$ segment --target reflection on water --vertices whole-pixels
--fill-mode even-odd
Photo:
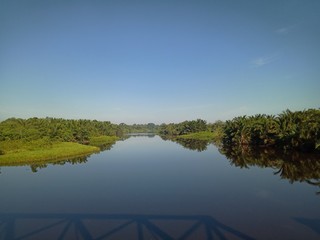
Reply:
[[[255,166],[263,168],[269,167],[275,169],[274,175],[278,175],[283,179],[287,179],[290,183],[299,182],[305,182],[309,184],[320,188],[320,155],[293,151],[289,151],[285,152],[270,148],[266,148],[254,149],[247,146],[243,147],[236,146],[227,148],[219,146],[219,152],[225,156],[229,160],[231,165],[242,168],[248,168],[251,166]],[[194,150],[200,152],[206,150],[211,141],[189,139],[185,139],[175,138],[176,139],[162,137],[163,140],[170,140],[179,144],[187,149]],[[320,195],[320,190],[316,193]]]
[[[22,163],[14,163],[16,162],[1,164],[3,163],[0,163],[0,167],[3,166],[30,166],[32,172],[38,172],[38,170],[43,169],[49,166],[50,165],[58,165],[73,164],[71,165],[85,163],[89,160],[87,160],[90,155],[85,155],[87,156],[83,156],[73,157],[61,160],[52,160],[41,162]],[[106,143],[108,144],[103,144],[98,146],[100,149],[100,151],[106,151],[111,149],[115,144],[116,143]],[[119,140],[124,140],[128,138],[129,137],[123,137]],[[1,167],[0,169],[0,175],[1,173]]]
[[[210,142],[208,141],[203,140],[185,139],[176,139],[175,142],[176,142],[183,146],[184,148],[192,150],[197,150],[195,151],[201,152],[206,150]]]
[[[125,135],[128,137],[141,137],[143,136],[151,138],[155,137],[157,135],[154,133],[129,133]]]
[[[219,152],[222,154],[229,160],[231,165],[242,168],[248,168],[254,166],[262,168],[266,168],[267,167],[275,169],[274,174],[279,176],[283,179],[287,179],[290,183],[299,182],[305,182],[309,184],[320,188],[320,158],[319,154],[301,153],[303,152],[289,151],[285,152],[270,148],[255,149],[247,147],[241,147],[237,146],[228,148],[219,146]],[[169,140],[177,143],[187,149],[200,152],[205,151],[211,143],[210,141],[189,139],[169,138],[161,136],[162,140],[166,141]],[[28,164],[33,172],[36,172],[41,169],[45,168],[50,165],[80,164],[88,162],[88,156],[83,156],[56,161],[50,161],[43,163],[34,163]],[[151,133],[132,133],[122,137],[121,141],[134,137],[146,137],[151,138],[155,137],[155,134]],[[114,145],[114,143],[110,144],[106,144],[99,146],[101,151],[106,151],[111,149]],[[319,190],[316,194],[320,194]]]
[[[274,149],[262,148],[264,149],[254,149],[246,147],[232,147],[228,148],[220,148],[220,152],[227,157],[232,165],[237,167],[244,168],[248,168],[251,166],[255,166],[263,168],[268,167],[275,169],[274,174],[279,176],[283,179],[287,179],[290,183],[299,182],[305,182],[312,185],[316,186],[320,188],[320,156],[317,154],[311,154],[289,151],[291,152],[278,151]],[[316,193],[320,195],[320,190]]]
[[[113,147],[115,143],[106,143],[108,144],[103,144],[97,147],[101,148],[100,149],[100,151],[104,151],[109,150]],[[120,140],[124,140],[127,138],[123,138]]]
[[[224,239],[233,238],[247,240],[255,239],[246,234],[220,222],[210,216],[202,215],[145,215],[123,214],[85,214],[81,213],[75,214],[52,214],[48,213],[36,214],[21,214],[0,214],[0,238],[5,240],[18,239],[71,239],[134,239],[142,240],[145,239],[161,239],[165,240],[178,239]]]
[[[250,149],[220,149],[208,143],[202,145],[194,140],[182,144],[195,151],[189,151],[169,141],[164,141],[157,137],[142,136],[144,137],[131,137],[125,141],[119,142],[110,150],[94,154],[88,158],[78,158],[43,164],[35,164],[31,166],[34,172],[43,169],[37,173],[32,173],[28,167],[11,167],[3,168],[0,177],[1,196],[0,201],[0,239],[164,239],[319,239],[319,198],[313,194],[314,189],[313,185],[319,184],[319,161],[317,156],[295,153],[279,153],[269,149],[254,151]],[[309,183],[288,185],[288,181]],[[278,181],[279,175],[286,181]]]
[[[79,157],[68,159],[62,160],[50,162],[50,161],[46,163],[36,163],[30,164],[31,171],[35,173],[36,172],[38,172],[38,170],[48,167],[48,165],[64,165],[67,163],[74,165],[75,164],[79,164],[86,163],[88,158],[88,156],[81,156],[83,157]]]
[[[89,160],[87,160],[90,155],[87,156],[75,157],[62,160],[55,160],[42,162],[26,163],[14,163],[14,162],[11,164],[7,163],[4,165],[0,165],[0,175],[1,173],[1,167],[14,166],[30,166],[31,171],[35,173],[39,171],[41,169],[47,168],[50,165],[61,165],[70,164],[74,165],[75,164],[80,164],[85,163]]]
[[[202,140],[191,139],[175,138],[170,138],[163,136],[161,136],[162,139],[166,141],[167,140],[169,140],[177,143],[185,148],[190,150],[194,150],[200,152],[205,151],[210,143],[210,141]]]

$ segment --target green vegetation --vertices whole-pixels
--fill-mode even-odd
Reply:
[[[186,121],[176,124],[172,123],[168,124],[162,124],[159,129],[159,135],[166,139],[168,138],[183,145],[187,147],[192,145],[192,143],[185,141],[181,140],[195,140],[209,142],[214,142],[218,144],[222,141],[224,123],[222,121],[218,121],[214,123],[208,124],[203,119],[199,119],[191,121]],[[201,146],[195,150],[205,150],[207,143],[201,142],[195,144]]]
[[[94,120],[71,120],[52,118],[38,118],[22,119],[10,118],[0,123],[0,141],[11,140],[32,140],[41,139],[45,137],[51,139],[49,140],[64,142],[76,142],[86,144],[90,143],[88,138],[102,136],[117,136],[122,135],[122,131],[120,127],[107,121],[102,122]]]
[[[0,123],[0,165],[11,163],[11,164],[61,159],[86,155],[100,150],[111,146],[119,138],[115,136],[122,135],[122,131],[119,126],[106,121],[102,122],[94,120],[70,120],[50,118],[38,118],[22,119],[10,118]]]
[[[84,155],[98,151],[98,147],[102,150],[111,148],[114,143],[122,136],[127,133],[157,133],[164,139],[170,139],[177,142],[186,147],[201,151],[205,149],[210,141],[223,146],[274,147],[285,150],[294,149],[302,151],[320,151],[320,109],[310,109],[309,110],[292,112],[287,110],[277,116],[261,114],[253,116],[241,116],[225,122],[220,121],[209,123],[201,119],[177,123],[163,124],[159,126],[152,123],[127,125],[123,123],[116,125],[107,121],[85,120],[70,120],[51,118],[36,118],[24,119],[10,118],[0,123],[0,164],[6,164],[11,162],[42,161],[52,159],[62,159],[67,157]]]
[[[121,139],[119,137],[115,136],[97,136],[99,137],[94,137],[90,138],[89,143],[92,146],[96,146],[98,147],[109,144],[114,144],[117,140]]]
[[[207,126],[206,121],[199,119],[191,121],[186,121],[179,123],[176,124],[172,123],[168,124],[164,124],[160,125],[159,132],[160,135],[175,136],[183,135],[193,133],[204,131],[208,130],[207,129]]]
[[[218,139],[216,132],[203,131],[201,132],[191,133],[189,134],[179,135],[170,139],[170,140],[175,142],[181,145],[186,149],[195,150],[199,152],[206,150],[208,145],[212,142],[216,142],[219,141],[219,137]]]
[[[172,123],[168,124],[162,124],[159,129],[159,134],[164,140],[169,139],[181,145],[185,148],[192,150],[195,150],[200,152],[206,150],[208,145],[212,142],[219,144],[221,141],[223,133],[223,129],[224,123],[220,121],[211,124],[207,124],[206,121],[199,119],[191,121],[186,121],[176,124]]]
[[[41,162],[49,160],[61,160],[66,158],[87,155],[100,150],[99,148],[92,146],[88,146],[77,143],[67,142],[51,142],[45,143],[41,140],[39,141],[27,142],[19,140],[14,140],[10,141],[4,141],[0,142],[0,147],[4,153],[3,155],[0,155],[0,165],[16,164]]]
[[[194,133],[186,134],[178,136],[177,137],[177,138],[186,139],[190,139],[207,140],[212,140],[214,137],[214,133],[206,131],[201,131],[203,132],[198,132]]]
[[[120,123],[119,126],[119,127],[123,133],[123,134],[136,133],[156,133],[158,130],[159,126],[153,123],[143,124],[138,124],[128,125],[124,123]]]
[[[219,145],[230,146],[274,147],[285,150],[294,149],[301,151],[320,151],[320,109],[310,109],[308,110],[294,112],[287,110],[277,116],[261,114],[253,116],[241,116],[225,122],[218,121],[212,124],[208,124],[203,120],[186,121],[179,123],[162,124],[159,129],[159,134],[164,138],[168,138],[173,140],[180,139],[188,139],[212,141]]]
[[[177,136],[177,138],[184,139],[192,139],[199,140],[210,141],[218,140],[219,136],[216,134],[218,133],[206,131],[201,131],[203,132],[199,132],[187,134]]]
[[[158,126],[152,123],[127,125],[123,123],[119,125],[113,124],[108,121],[84,120],[70,120],[58,118],[50,118],[34,118],[26,119],[10,118],[0,123],[0,165],[9,163],[16,164],[22,162],[34,162],[59,159],[75,156],[80,156],[101,150],[110,149],[115,142],[120,139],[119,137],[127,133],[138,132],[142,132],[153,133],[157,131]]]
[[[258,115],[247,117],[248,116],[237,117],[232,120],[226,122],[224,129],[224,135],[222,141],[224,145],[244,145],[265,147],[268,146],[275,146],[284,149],[295,149],[303,151],[312,151],[319,150],[320,134],[320,110],[314,109],[308,109],[310,110],[292,112],[287,110],[277,116],[265,115]]]

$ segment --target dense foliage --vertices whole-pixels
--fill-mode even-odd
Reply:
[[[143,124],[135,124],[129,125],[124,123],[120,123],[119,126],[119,127],[124,134],[131,133],[156,133],[158,130],[159,126],[153,123]]]
[[[176,123],[165,124],[161,124],[159,130],[159,134],[162,135],[176,136],[181,135],[198,132],[207,130],[207,126],[206,121],[199,119],[191,121],[185,121],[180,123],[174,124]]]
[[[24,140],[28,141],[46,138],[52,140],[68,142],[73,142],[86,143],[90,137],[101,136],[113,136],[122,134],[121,128],[118,126],[107,121],[102,122],[94,120],[69,120],[53,118],[36,118],[24,119],[10,118],[0,123],[0,141],[9,140]]]
[[[180,123],[176,123],[164,124],[160,125],[158,133],[163,138],[167,139],[168,138],[179,143],[179,139],[185,139],[196,140],[213,141],[218,144],[220,143],[223,136],[223,132],[224,122],[220,121],[216,121],[215,123],[208,123],[201,119],[196,119],[198,120],[186,121]]]
[[[128,125],[123,123],[118,125],[110,123],[109,121],[85,120],[68,120],[57,118],[34,118],[26,119],[10,118],[0,123],[0,142],[7,141],[14,147],[15,140],[33,143],[38,146],[44,146],[53,142],[75,142],[86,144],[90,141],[97,142],[106,141],[100,136],[120,136],[127,133],[156,133],[167,138],[179,138],[183,137],[187,139],[209,140],[217,143],[221,142],[225,146],[275,146],[284,149],[296,149],[308,151],[320,150],[320,109],[311,109],[307,110],[294,112],[287,110],[277,116],[261,114],[253,116],[241,116],[225,122],[219,121],[212,123],[208,123],[204,120],[200,119],[178,123],[161,124],[160,126],[153,123]],[[5,153],[0,148],[0,155]]]
[[[302,111],[298,111],[294,112],[287,110],[277,116],[265,115],[246,116],[238,117],[226,122],[224,128],[223,145],[239,145],[262,146],[276,146],[285,149],[296,149],[308,151],[313,151],[319,146],[320,138],[320,110],[313,109]]]

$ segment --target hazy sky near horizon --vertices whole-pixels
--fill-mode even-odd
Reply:
[[[164,0],[134,1],[112,0],[108,1],[38,0],[21,1],[0,0],[0,120],[12,117],[51,117],[97,119],[120,123],[176,122],[200,118],[212,122],[219,119],[224,120],[240,115],[250,115],[258,113],[277,114],[286,109],[297,110],[320,107],[320,0],[271,0],[267,1],[251,0],[196,0],[192,1]]]

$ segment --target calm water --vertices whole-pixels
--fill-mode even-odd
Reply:
[[[165,141],[157,136],[138,136],[116,143],[111,150],[107,150],[84,159],[80,159],[70,162],[40,166],[1,167],[0,182],[1,195],[0,200],[0,239],[177,239],[320,239],[320,196],[315,193],[320,191],[313,173],[319,169],[307,170],[306,176],[295,176],[295,180],[289,178],[294,170],[299,171],[307,166],[293,167],[281,164],[281,160],[274,158],[272,167],[257,163],[254,159],[232,159],[231,153],[227,153],[228,159],[212,144],[188,149],[194,143],[184,143],[185,147],[170,141]],[[316,168],[320,165],[315,165],[310,168]]]

